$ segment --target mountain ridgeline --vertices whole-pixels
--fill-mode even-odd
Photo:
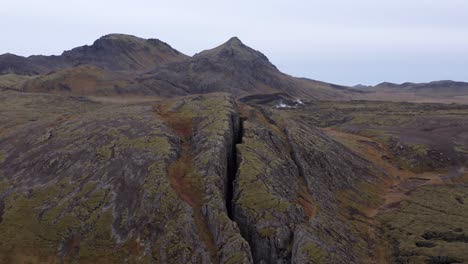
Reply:
[[[247,46],[235,37],[213,49],[203,51],[191,57],[185,55],[156,39],[143,39],[127,35],[113,34],[98,39],[90,46],[82,46],[65,52],[59,56],[31,56],[27,58],[9,54],[0,55],[0,74],[14,75],[20,80],[9,88],[26,91],[57,93],[68,93],[84,95],[148,95],[165,97],[214,92],[228,92],[238,97],[255,94],[286,93],[292,96],[314,99],[331,99],[340,100],[349,99],[351,95],[363,93],[359,90],[302,78],[295,78],[279,71],[262,53]],[[21,76],[28,76],[26,82]],[[2,83],[0,77],[0,88]]]
[[[161,64],[183,60],[187,57],[169,46],[169,45],[156,39],[143,39],[129,35],[117,34],[111,34],[100,38],[91,45],[87,45],[75,48],[71,50],[65,51],[60,56],[43,56],[39,55],[27,57],[23,57],[10,54],[5,54],[0,56],[0,74],[9,74],[32,75],[45,74],[66,68],[70,68],[86,64],[91,64],[109,70],[123,71],[128,70],[138,71],[151,69],[151,68]]]

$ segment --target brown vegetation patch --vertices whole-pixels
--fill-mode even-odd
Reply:
[[[169,180],[173,189],[175,190],[179,197],[193,208],[195,222],[197,226],[199,236],[207,248],[213,262],[217,263],[217,258],[218,250],[212,234],[209,229],[207,219],[202,213],[202,207],[205,203],[204,188],[201,176],[197,174],[194,162],[194,156],[191,143],[193,130],[193,119],[190,114],[185,115],[181,113],[170,110],[172,104],[170,102],[153,106],[153,110],[162,117],[166,125],[175,131],[182,139],[180,155],[177,161],[170,165],[168,171]]]
[[[311,195],[306,189],[307,188],[300,188],[302,189],[298,194],[297,203],[302,206],[303,209],[309,220],[315,217],[317,214],[318,209],[316,203],[315,204],[313,198]]]
[[[176,191],[179,195],[179,197],[193,207],[201,206],[204,203],[203,192],[199,182],[196,182],[194,162],[193,159],[194,158],[190,150],[190,146],[184,144],[181,156],[179,158],[176,162],[170,165],[168,172],[169,178],[172,186]]]

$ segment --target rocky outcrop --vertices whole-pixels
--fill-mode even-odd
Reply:
[[[159,112],[168,120],[175,119],[184,120],[194,124],[193,129],[194,133],[190,137],[190,147],[195,165],[195,174],[190,176],[192,182],[199,183],[203,197],[193,205],[194,210],[200,210],[212,238],[216,254],[215,259],[221,263],[251,263],[252,261],[249,245],[240,234],[238,225],[229,218],[230,202],[225,201],[230,198],[231,187],[230,170],[235,169],[231,166],[236,163],[232,150],[239,134],[239,116],[235,108],[235,104],[231,96],[223,94],[191,96],[176,101]],[[180,129],[184,124],[173,125]]]
[[[377,183],[379,172],[373,169],[370,164],[324,134],[318,129],[293,119],[283,120],[279,112],[272,113],[266,110],[258,110],[262,112],[244,122],[244,135],[242,144],[238,145],[240,164],[235,186],[234,217],[241,227],[241,231],[250,243],[255,263],[323,263],[353,263],[362,262],[370,256],[372,249],[367,247],[368,242],[365,234],[360,233],[350,218],[351,213],[364,215],[364,207],[376,203],[377,195],[371,191],[373,184]],[[358,196],[363,193],[369,196],[365,199]],[[363,207],[355,207],[354,202]]]
[[[249,120],[244,122],[244,134],[242,144],[238,145],[239,169],[235,182],[233,215],[235,220],[241,228],[242,233],[250,243],[255,263],[263,263],[288,262],[291,258],[290,247],[292,243],[294,229],[296,225],[308,221],[306,213],[297,200],[300,196],[300,183],[298,170],[287,151],[289,146],[286,140],[268,127],[253,121]]]

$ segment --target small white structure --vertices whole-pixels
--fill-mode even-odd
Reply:
[[[299,98],[294,101],[294,105],[289,105],[285,103],[282,100],[274,107],[278,109],[285,108],[297,108],[301,106],[305,105],[303,101]]]

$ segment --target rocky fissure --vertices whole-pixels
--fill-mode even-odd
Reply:
[[[227,213],[230,219],[233,220],[233,204],[232,206],[234,187],[234,181],[235,181],[239,166],[237,158],[237,145],[242,143],[243,129],[243,123],[244,119],[240,118],[235,121],[233,117],[232,124],[233,128],[233,136],[231,150],[230,154],[228,155],[227,168],[227,173],[226,196],[226,205]]]

